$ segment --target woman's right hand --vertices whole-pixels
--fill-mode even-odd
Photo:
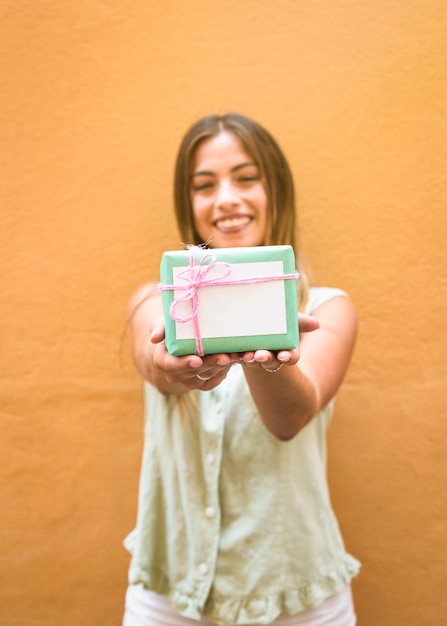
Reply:
[[[182,393],[194,389],[208,391],[216,387],[223,381],[232,365],[240,360],[240,355],[236,353],[232,354],[214,354],[201,357],[193,354],[179,357],[169,354],[166,348],[165,341],[164,319],[160,318],[154,321],[153,329],[150,335],[150,341],[153,345],[152,352],[152,375],[150,380],[162,393]]]
[[[219,385],[227,374],[232,364],[239,360],[239,354],[220,354],[208,355],[203,358],[193,354],[185,356],[177,357],[168,353],[165,343],[165,328],[161,295],[155,284],[147,284],[140,288],[134,295],[129,303],[128,320],[131,337],[133,358],[137,369],[143,379],[154,385],[163,394],[182,394],[194,389],[208,391]]]

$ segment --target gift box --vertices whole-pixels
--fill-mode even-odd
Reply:
[[[243,352],[259,349],[277,350],[294,348],[298,345],[297,276],[292,246],[263,246],[257,247],[208,249],[192,246],[186,250],[165,252],[162,257],[160,269],[162,297],[166,328],[166,348],[173,355]]]

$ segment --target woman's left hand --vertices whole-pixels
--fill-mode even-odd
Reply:
[[[296,348],[289,350],[282,350],[275,352],[262,349],[252,352],[248,352],[242,355],[241,360],[246,366],[259,366],[269,373],[275,373],[284,365],[293,366],[299,361],[300,355],[299,344]],[[304,333],[313,332],[319,328],[319,323],[317,319],[310,315],[299,313],[298,316],[300,334]]]

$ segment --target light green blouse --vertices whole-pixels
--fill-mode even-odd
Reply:
[[[176,397],[163,395],[147,383],[145,387],[145,443],[140,484],[137,526],[124,543],[132,554],[129,581],[168,596],[174,608],[183,615],[196,620],[202,615],[219,624],[271,623],[279,614],[294,614],[316,606],[342,589],[359,570],[360,564],[345,551],[339,528],[331,507],[326,480],[325,431],[333,411],[332,402],[290,442],[280,442],[263,425],[250,395],[241,366],[234,365],[220,387],[208,392],[193,392],[198,406],[193,417],[182,417]],[[319,305],[344,292],[327,288],[311,288],[307,310],[312,313]]]

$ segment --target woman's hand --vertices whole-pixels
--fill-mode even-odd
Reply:
[[[295,349],[289,350],[283,350],[276,352],[261,349],[253,352],[246,353],[242,356],[241,360],[245,365],[253,367],[260,366],[268,373],[275,373],[284,365],[293,366],[299,361],[300,355],[300,350],[299,345]],[[317,319],[310,315],[299,313],[298,318],[300,334],[312,332],[319,328],[319,323]]]
[[[161,392],[167,394],[181,394],[193,389],[208,391],[219,385],[226,376],[231,366],[238,362],[247,363],[255,367],[261,367],[274,370],[282,364],[295,365],[300,357],[299,347],[289,351],[283,350],[276,353],[265,350],[244,353],[214,354],[201,357],[194,355],[176,357],[169,354],[165,344],[165,329],[161,297],[155,285],[145,285],[135,293],[129,304],[129,325],[131,336],[134,362],[141,376],[155,386]],[[314,316],[299,314],[299,323],[300,333],[311,333],[320,326]]]
[[[159,390],[166,393],[182,393],[194,389],[208,391],[216,387],[223,381],[232,365],[240,360],[240,355],[236,353],[206,355],[202,357],[195,355],[189,355],[177,357],[170,354],[166,348],[165,341],[164,320],[159,318],[150,336],[150,340],[154,347],[152,353],[152,368],[157,374]]]
[[[133,358],[137,369],[143,378],[155,386],[163,394],[183,394],[193,389],[210,390],[220,384],[227,374],[231,365],[239,360],[240,354],[218,354],[201,357],[194,355],[176,357],[169,354],[165,344],[165,328],[161,295],[154,284],[149,284],[140,288],[134,295],[129,304],[129,326],[131,337]]]
[[[211,390],[221,383],[234,363],[242,363],[252,367],[263,367],[267,372],[278,371],[283,364],[294,365],[299,361],[299,347],[292,350],[282,350],[277,353],[265,350],[260,350],[243,353],[224,353],[201,356],[193,355],[175,357],[169,354],[164,343],[164,321],[161,317],[154,322],[150,340],[154,347],[152,354],[152,365],[159,375],[162,374],[168,386],[175,385],[175,392],[171,389],[167,393],[181,393],[192,389]],[[314,317],[299,313],[299,321],[300,333],[311,332],[319,328],[318,321]],[[165,391],[163,382],[158,375],[158,382],[157,386],[161,391]]]

